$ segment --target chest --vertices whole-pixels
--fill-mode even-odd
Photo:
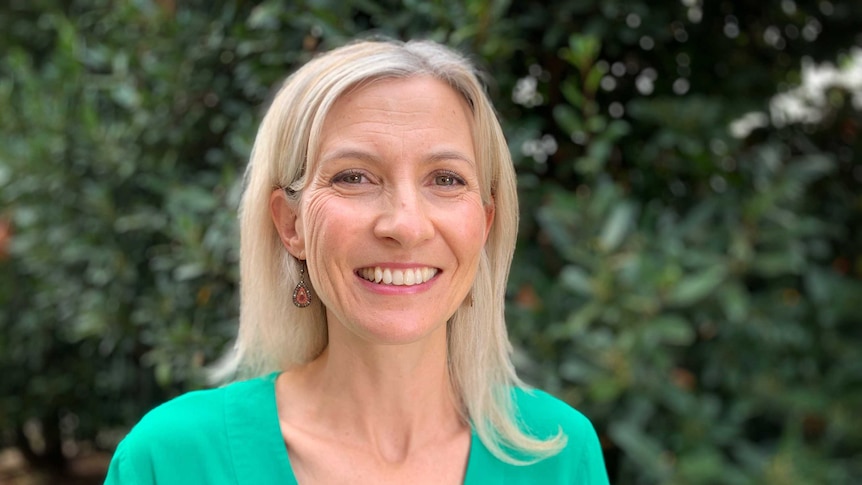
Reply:
[[[297,481],[301,485],[330,484],[409,484],[463,485],[470,451],[470,432],[466,431],[446,441],[427,445],[402,456],[385,457],[368,447],[352,445],[346,440],[341,441],[321,438],[294,433],[286,437],[289,459]]]

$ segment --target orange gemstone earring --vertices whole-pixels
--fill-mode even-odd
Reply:
[[[295,306],[300,308],[304,308],[310,305],[312,300],[311,292],[304,282],[305,264],[304,261],[300,269],[300,279],[294,290],[292,299]]]

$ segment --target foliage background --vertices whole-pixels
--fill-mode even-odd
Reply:
[[[11,0],[0,5],[0,376],[0,444],[18,446],[34,466],[62,473],[68,461],[92,448],[107,450],[144,411],[175,394],[204,385],[202,370],[221,356],[236,328],[236,210],[243,167],[271,89],[302,61],[357,36],[428,37],[460,48],[490,73],[488,89],[501,115],[516,160],[522,203],[521,235],[509,287],[509,324],[518,366],[526,380],[559,395],[590,416],[599,430],[613,484],[858,483],[862,478],[862,302],[862,35],[862,4],[848,0],[763,2],[599,0],[531,2],[508,0],[299,0],[289,1]]]

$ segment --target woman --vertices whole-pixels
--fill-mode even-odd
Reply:
[[[542,392],[526,390],[513,371],[504,321],[504,290],[518,228],[515,175],[504,138],[492,107],[468,61],[434,42],[363,42],[342,47],[309,62],[286,81],[262,122],[251,157],[241,208],[241,316],[237,349],[241,369],[255,377],[218,389],[189,393],[150,412],[121,443],[111,464],[107,483],[339,483],[530,483],[607,484],[598,439],[588,420],[567,405]]]

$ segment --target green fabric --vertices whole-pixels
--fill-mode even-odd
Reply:
[[[176,485],[263,484],[296,484],[278,422],[274,384],[277,373],[262,377],[235,383],[222,388],[188,393],[158,407],[146,415],[120,444],[112,460],[105,483],[128,485],[143,484]],[[517,390],[515,396],[523,422],[536,436],[550,436],[561,426],[568,437],[568,444],[560,454],[529,466],[509,465],[495,458],[473,433],[465,483],[469,485],[490,484],[564,484],[606,485],[608,481],[597,436],[591,424],[584,416],[561,401],[543,392]]]

